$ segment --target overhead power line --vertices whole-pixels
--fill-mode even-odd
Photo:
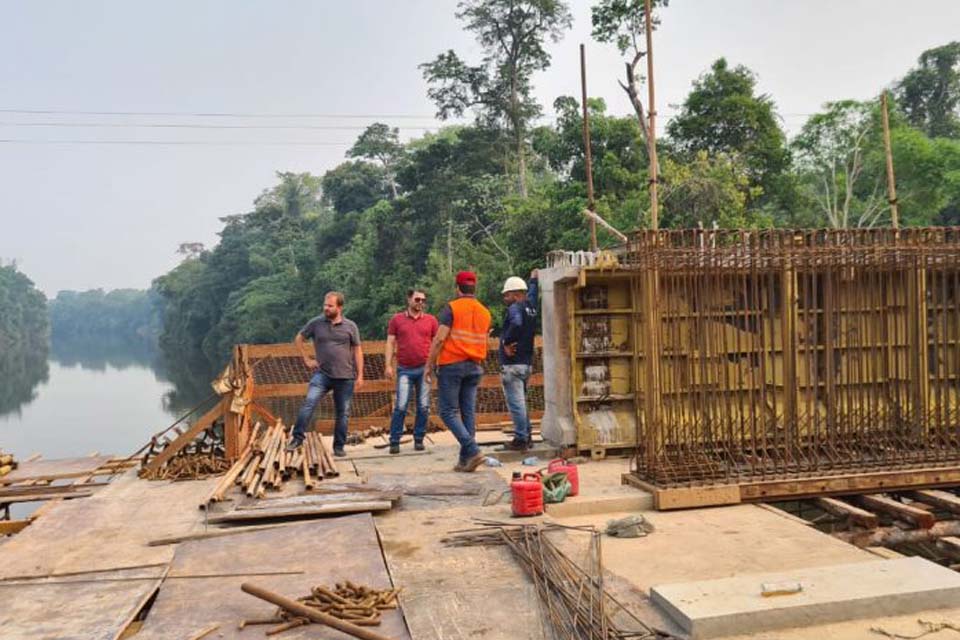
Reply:
[[[0,144],[14,144],[63,145],[155,145],[178,146],[289,146],[312,147],[347,147],[352,146],[353,142],[310,141],[293,141],[285,142],[263,141],[224,141],[172,140],[168,141],[158,140],[85,140],[55,139],[0,139]]]
[[[239,124],[202,124],[180,123],[109,123],[99,122],[93,123],[71,122],[7,122],[0,122],[0,127],[50,127],[73,128],[152,128],[234,130],[240,129],[261,130],[364,130],[368,127],[357,125],[261,125]],[[428,131],[437,130],[439,126],[402,126],[397,128],[403,130]]]
[[[438,120],[434,115],[402,114],[369,114],[353,113],[347,114],[325,113],[256,113],[234,112],[192,112],[170,111],[104,111],[82,110],[36,109],[24,109],[0,108],[0,113],[40,115],[77,115],[116,116],[152,116],[235,118],[316,118],[339,119],[401,119]]]

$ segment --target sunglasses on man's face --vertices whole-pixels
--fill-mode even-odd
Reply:
[[[426,301],[426,298],[424,297],[417,297],[413,298],[413,300],[414,303],[422,303]]]

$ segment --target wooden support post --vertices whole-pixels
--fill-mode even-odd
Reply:
[[[827,512],[840,517],[847,518],[849,521],[867,528],[872,529],[877,527],[879,523],[879,519],[875,514],[840,500],[826,497],[820,497],[815,500],[816,505]]]
[[[657,112],[655,102],[654,65],[652,35],[653,28],[651,13],[651,0],[645,0],[645,20],[646,26],[645,31],[647,49],[646,53],[647,63],[648,107],[648,115],[649,121],[648,134],[650,186],[650,201],[651,229],[659,230],[658,181],[658,165],[656,143],[656,118]]]
[[[791,264],[784,267],[781,277],[781,328],[784,414],[783,419],[784,444],[788,458],[792,459],[799,439],[798,434],[797,406],[800,393],[797,378],[797,326],[798,306],[796,273]]]
[[[906,495],[913,500],[924,503],[955,514],[960,514],[960,498],[954,494],[946,491],[938,490],[920,490],[911,492]]]
[[[919,508],[902,503],[882,495],[862,495],[859,499],[864,506],[875,511],[881,511],[901,520],[912,523],[923,529],[930,529],[937,523],[934,514]]]
[[[892,153],[892,148],[890,134],[888,111],[888,95],[885,89],[881,95],[883,135],[884,139],[886,162],[886,172],[888,192],[888,201],[890,206],[891,218],[891,224],[894,229],[899,228],[899,218]]]
[[[581,43],[580,48],[581,74],[583,133],[585,160],[585,168],[587,184],[587,208],[592,212],[595,207],[592,172],[592,156],[590,136],[589,115],[587,100],[585,46]],[[596,220],[590,216],[590,231],[591,251],[597,252],[598,248],[596,226]]]

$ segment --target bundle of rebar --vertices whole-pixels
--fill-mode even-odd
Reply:
[[[358,626],[380,626],[382,619],[382,611],[399,608],[397,599],[400,589],[376,589],[346,581],[342,583],[337,583],[333,589],[325,585],[319,585],[312,588],[309,595],[298,598],[296,601],[316,610]],[[252,625],[271,624],[279,625],[265,631],[267,636],[274,635],[301,626],[311,624],[310,620],[289,611],[279,606],[276,613],[271,619],[246,620],[241,623],[241,628]]]
[[[279,419],[272,427],[264,428],[260,422],[255,425],[247,446],[238,459],[199,507],[204,508],[211,502],[221,501],[232,485],[238,485],[248,497],[264,498],[267,490],[279,490],[285,482],[298,476],[302,478],[306,490],[312,490],[317,482],[326,478],[339,476],[339,472],[330,452],[325,446],[319,434],[313,431],[307,433],[301,447],[295,451],[287,451],[286,446],[293,439]]]
[[[455,532],[443,541],[451,546],[505,545],[533,582],[545,615],[555,638],[566,640],[620,640],[625,639],[650,640],[669,637],[645,624],[609,593],[604,586],[603,568],[600,533],[592,527],[569,527],[551,524],[514,525],[478,520],[482,527]],[[586,532],[590,534],[589,567],[580,566],[561,550],[547,534],[559,530]]]
[[[142,476],[150,480],[201,480],[224,473],[231,467],[230,462],[222,456],[222,451],[194,452],[183,451],[169,460],[155,472]]]
[[[581,304],[578,334],[587,322],[606,323],[606,333],[625,320],[624,308],[632,314],[626,347],[617,358],[632,357],[637,377],[618,402],[632,402],[637,408],[635,477],[663,488],[704,484],[731,484],[960,465],[960,384],[960,227],[945,228],[806,230],[680,230],[636,232],[619,254],[620,269],[632,279],[623,303],[599,305],[609,313]],[[598,367],[617,346],[599,346],[580,357],[580,367]],[[588,279],[585,290],[612,285]]]

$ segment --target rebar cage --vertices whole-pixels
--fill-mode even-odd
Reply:
[[[914,228],[798,231],[722,231],[684,230],[635,233],[620,254],[616,272],[588,274],[578,300],[577,351],[593,347],[602,357],[612,350],[630,364],[620,381],[607,382],[605,404],[629,403],[634,413],[636,452],[631,468],[635,477],[656,487],[685,487],[960,465],[960,228]],[[584,389],[598,384],[598,361],[589,353],[581,353],[573,375],[581,397],[580,416],[590,413],[597,399]],[[620,338],[586,340],[589,323],[605,322],[609,334]],[[602,299],[609,294],[620,281],[619,312]]]

